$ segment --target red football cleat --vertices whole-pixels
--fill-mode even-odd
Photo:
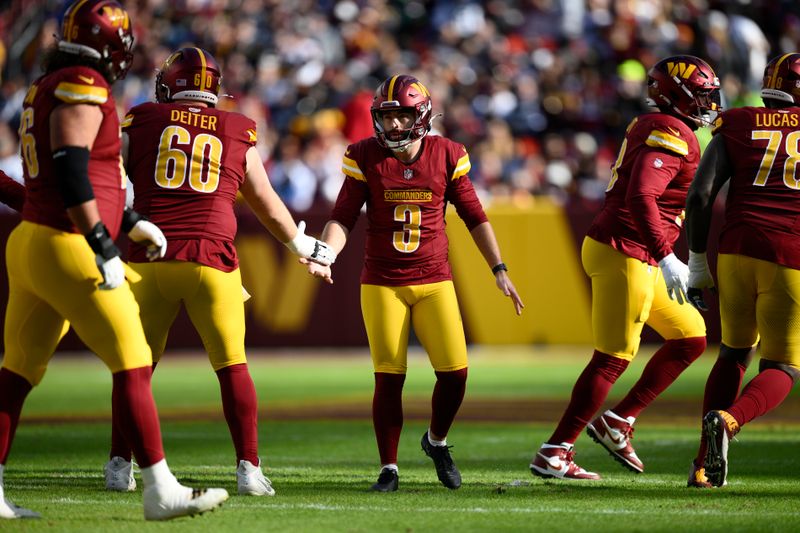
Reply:
[[[575,480],[600,480],[600,475],[585,470],[573,462],[575,453],[572,446],[564,447],[560,446],[546,447],[542,446],[538,451],[530,465],[531,472],[536,476],[547,478],[572,479]]]
[[[587,434],[596,442],[604,446],[617,461],[633,472],[640,473],[644,472],[644,466],[630,443],[633,433],[633,427],[629,421],[622,420],[614,415],[610,415],[611,411],[607,411],[593,420],[587,427]]]

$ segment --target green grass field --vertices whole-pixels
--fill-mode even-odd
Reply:
[[[0,522],[1,531],[326,531],[574,531],[581,528],[604,531],[660,531],[690,528],[711,531],[789,531],[800,527],[800,461],[797,457],[800,404],[792,397],[776,412],[746,427],[731,448],[729,486],[706,491],[685,488],[688,465],[695,451],[702,387],[714,357],[712,349],[637,421],[634,443],[647,471],[637,476],[622,469],[604,450],[584,436],[577,441],[577,463],[604,476],[603,481],[591,483],[545,481],[531,476],[527,466],[534,451],[549,435],[591,350],[584,347],[551,349],[472,348],[470,381],[462,414],[447,437],[465,482],[459,491],[448,491],[438,483],[431,461],[419,450],[419,438],[426,428],[433,375],[424,357],[412,356],[405,394],[407,417],[400,449],[400,491],[389,495],[366,492],[378,474],[377,454],[369,418],[372,378],[368,353],[326,352],[322,357],[285,351],[268,357],[251,356],[250,364],[262,408],[260,431],[263,459],[278,494],[274,498],[232,497],[221,509],[198,518],[148,524],[142,520],[141,493],[111,494],[103,490],[102,467],[107,455],[110,378],[103,366],[93,358],[56,356],[44,381],[29,397],[6,470],[6,494],[16,502],[42,513],[43,520]],[[216,380],[204,358],[167,355],[153,377],[168,459],[178,478],[190,484],[220,486],[235,494],[234,452],[221,413]],[[612,392],[611,403],[635,381],[650,352],[645,349]]]

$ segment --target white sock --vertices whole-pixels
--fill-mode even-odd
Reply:
[[[563,448],[568,450],[572,448],[573,444],[565,442],[560,443],[562,444],[550,444],[546,443],[542,444],[541,449]]]
[[[399,471],[397,464],[392,463],[390,464],[381,465],[381,471],[388,469],[388,470],[392,470],[397,474]]]
[[[442,440],[441,441],[432,439],[431,435],[430,430],[428,430],[427,435],[428,440],[431,445],[439,447],[442,447],[447,445],[446,438]]]
[[[633,425],[635,421],[635,417],[630,417],[624,418],[614,413],[610,410],[607,410],[604,414],[604,416],[608,416],[610,418],[620,421],[625,422],[631,425]]]
[[[177,480],[170,470],[165,459],[163,459],[148,467],[141,468],[142,479],[145,486],[158,485],[163,485],[178,484]]]

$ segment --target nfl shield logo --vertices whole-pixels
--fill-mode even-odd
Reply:
[[[413,178],[413,170],[409,168],[405,168],[407,169],[404,169],[404,173],[403,175],[404,179],[409,180]]]

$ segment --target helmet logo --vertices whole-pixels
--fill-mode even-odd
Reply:
[[[675,63],[673,62],[668,62],[667,65],[668,74],[673,77],[679,76],[684,79],[688,79],[694,71],[696,69],[696,65],[684,63],[684,62]]]
[[[109,21],[112,27],[117,28],[121,28],[125,30],[129,29],[129,18],[127,12],[123,9],[119,7],[103,6],[102,10],[104,15]]]

